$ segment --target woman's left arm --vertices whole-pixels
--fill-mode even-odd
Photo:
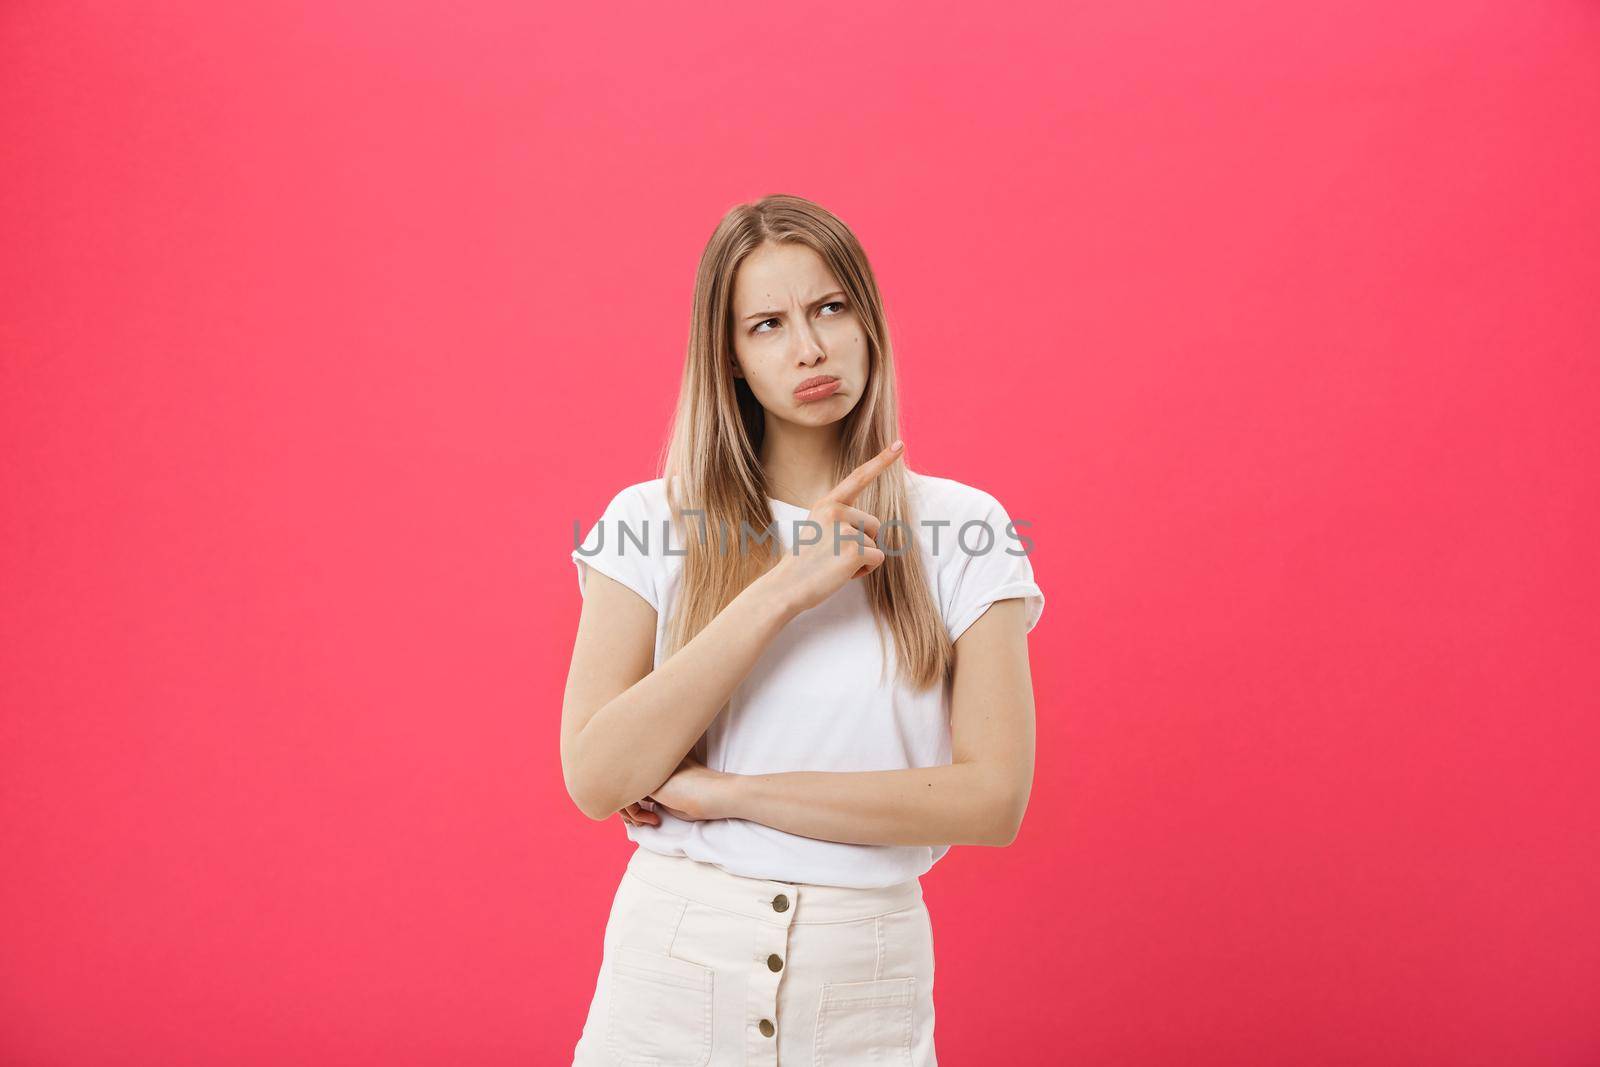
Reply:
[[[803,836],[848,843],[891,845],[1009,845],[1018,833],[1031,790],[1034,764],[1034,706],[1022,599],[1012,598],[994,602],[956,641],[951,708],[952,764],[938,767],[856,772],[803,771],[756,775],[728,774],[693,765],[683,778],[675,774],[653,797],[670,811],[694,818],[742,818]]]

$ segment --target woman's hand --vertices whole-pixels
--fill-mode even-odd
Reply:
[[[858,495],[902,455],[903,445],[898,441],[856,468],[810,509],[807,518],[821,527],[822,536],[816,543],[799,545],[791,552],[786,544],[783,558],[762,578],[779,586],[797,613],[820,604],[851,579],[865,576],[882,564],[886,556],[876,543],[881,523],[877,517],[853,505]]]
[[[643,806],[641,802],[636,801],[622,808],[618,813],[624,822],[630,825],[637,826],[645,825],[656,826],[660,825],[660,816],[650,809]]]
[[[688,821],[701,821],[724,817],[728,792],[735,775],[709,769],[691,756],[686,756],[667,780],[647,797],[622,809],[619,815],[631,825],[660,825],[660,810]]]

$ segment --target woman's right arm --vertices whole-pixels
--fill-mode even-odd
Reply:
[[[652,671],[657,612],[633,591],[591,567],[587,575],[584,601],[562,708],[561,757],[567,792],[586,815],[600,821],[648,794],[668,778],[710,724],[770,642],[797,612],[783,586],[768,571],[745,588],[689,642]]]
[[[840,551],[840,543],[830,536],[782,555],[777,564],[750,583],[692,639],[653,671],[656,612],[640,595],[591,567],[563,703],[560,749],[568,794],[585,814],[600,821],[649,794],[669,778],[744,679],[766,647],[793,617],[821,602],[846,583],[880,566],[886,557],[876,546],[880,520],[852,505],[861,491],[901,456],[899,441],[854,469],[808,513],[820,530],[862,536],[852,551]]]

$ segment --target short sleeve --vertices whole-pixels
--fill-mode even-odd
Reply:
[[[1011,598],[1023,598],[1025,602],[1025,633],[1037,624],[1044,608],[1044,595],[1035,581],[1030,555],[1034,548],[1033,538],[1027,536],[1027,523],[1013,524],[1003,505],[985,493],[983,513],[964,520],[953,529],[958,572],[946,618],[952,643],[996,601]]]
[[[662,546],[658,543],[664,535],[659,523],[651,523],[638,486],[630,486],[618,492],[570,555],[576,567],[580,595],[584,594],[587,569],[592,567],[631,589],[653,607],[659,610],[655,571]]]

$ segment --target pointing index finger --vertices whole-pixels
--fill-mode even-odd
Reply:
[[[852,505],[861,491],[895,462],[903,453],[903,441],[898,439],[885,449],[850,472],[824,498]]]

